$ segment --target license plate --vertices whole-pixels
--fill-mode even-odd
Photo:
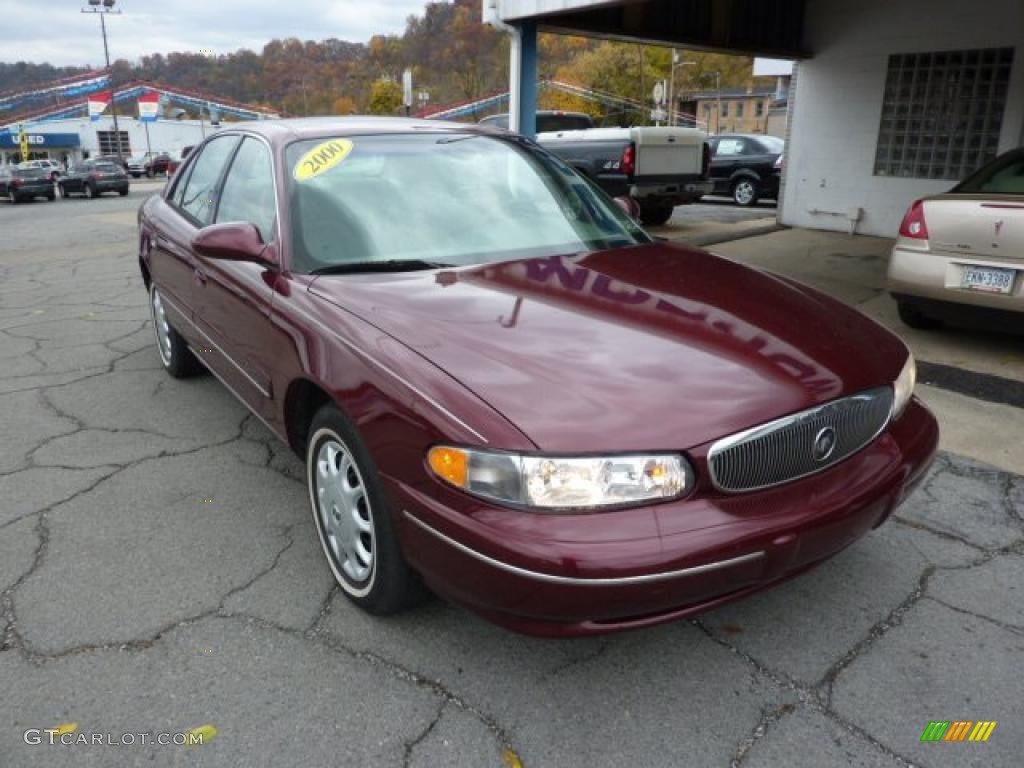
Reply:
[[[962,280],[962,287],[973,290],[996,293],[1010,293],[1012,288],[1015,270],[1009,269],[974,267],[965,267]]]

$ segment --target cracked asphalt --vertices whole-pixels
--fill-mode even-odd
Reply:
[[[160,370],[135,257],[134,210],[153,186],[134,185],[131,196],[0,207],[0,767],[212,766],[547,766],[987,766],[1019,765],[1024,736],[1024,477],[944,452],[924,485],[887,524],[820,568],[786,585],[687,622],[619,636],[569,641],[535,640],[512,635],[436,598],[397,619],[364,616],[333,588],[312,528],[299,462],[212,377],[173,381]],[[203,746],[25,744],[24,730],[77,724],[76,734],[157,734],[213,725],[218,736]],[[920,742],[930,720],[997,720],[987,744]]]

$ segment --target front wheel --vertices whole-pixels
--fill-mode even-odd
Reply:
[[[759,197],[757,187],[754,181],[750,179],[744,178],[735,182],[732,188],[732,197],[735,203],[743,207],[750,207],[755,205],[758,201]]]
[[[660,226],[666,224],[671,218],[675,208],[670,204],[641,201],[640,204],[640,218],[642,223],[647,226]]]
[[[151,316],[154,327],[158,352],[164,368],[173,378],[186,378],[200,371],[200,365],[184,340],[170,324],[162,298],[154,283],[150,289]]]
[[[307,481],[314,523],[327,561],[336,581],[348,598],[361,608],[372,614],[385,615],[398,612],[412,604],[419,595],[419,585],[403,556],[376,469],[363,442],[350,422],[334,404],[327,404],[317,413],[312,423],[306,454]]]

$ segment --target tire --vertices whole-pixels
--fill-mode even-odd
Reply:
[[[897,300],[897,308],[899,317],[904,324],[914,329],[921,330],[933,330],[943,327],[942,321],[930,316],[923,312],[918,304],[903,299]]]
[[[399,612],[415,603],[422,593],[418,580],[405,561],[395,531],[395,525],[374,464],[363,442],[350,422],[333,403],[319,409],[312,422],[306,454],[306,477],[314,523],[325,557],[338,585],[349,599],[363,610],[376,615],[387,615]]]
[[[752,207],[758,202],[759,196],[756,182],[752,179],[748,178],[741,178],[734,182],[731,189],[731,195],[735,203],[742,207]]]
[[[46,198],[50,201],[54,201],[56,198],[56,192],[52,190],[51,191],[47,193]]]
[[[92,199],[97,198],[98,194],[96,190],[92,184],[88,183],[84,185],[84,194],[87,199]]]
[[[186,378],[194,375],[201,370],[201,365],[188,347],[186,342],[170,324],[165,312],[162,299],[154,283],[150,289],[150,298],[151,318],[154,328],[158,354],[166,372],[174,378]]]
[[[124,189],[122,190],[118,190],[118,194],[123,197],[128,195],[129,191],[128,189]]]
[[[666,224],[672,217],[674,210],[674,206],[662,203],[652,203],[640,202],[640,218],[642,223],[647,226],[660,226]]]
[[[150,179],[154,178],[155,173],[151,170],[147,170],[146,173],[147,178],[151,178]]]

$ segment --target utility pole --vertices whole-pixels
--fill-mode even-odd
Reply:
[[[121,14],[120,10],[112,10],[117,0],[88,0],[89,8],[80,10],[84,13],[94,13],[100,16],[106,66],[107,71],[111,76],[111,103],[110,107],[113,120],[115,138],[116,152],[119,162],[122,161],[122,148],[116,108],[116,100],[115,85],[113,81],[113,73],[111,69],[107,36],[105,26],[105,16],[110,13]]]

